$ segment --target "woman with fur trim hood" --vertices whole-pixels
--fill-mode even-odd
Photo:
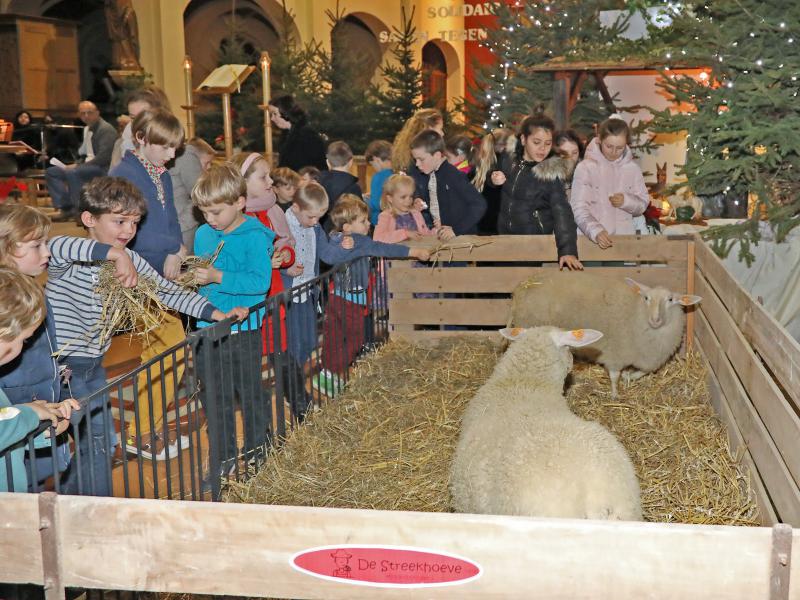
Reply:
[[[629,145],[630,129],[625,121],[617,117],[611,117],[600,124],[597,137],[590,142],[586,150],[585,158],[575,170],[570,201],[579,230],[603,250],[612,246],[611,235],[635,233],[634,217],[642,215],[648,207],[650,200],[641,170],[634,161]]]
[[[508,149],[503,158],[500,171],[494,171],[491,176],[492,183],[497,186],[503,185],[502,196],[498,225],[498,234],[546,235],[555,234],[560,269],[582,270],[583,266],[577,256],[577,231],[574,217],[565,192],[565,182],[569,180],[575,166],[574,162],[555,155],[551,156],[555,126],[551,119],[542,115],[527,116],[520,125],[516,150]]]

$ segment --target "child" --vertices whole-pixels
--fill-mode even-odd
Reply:
[[[437,236],[440,240],[445,241],[452,239],[455,235],[451,227],[441,226],[437,229],[430,229],[425,223],[421,211],[413,207],[415,184],[413,178],[404,174],[394,174],[388,178],[383,187],[383,196],[381,200],[381,211],[373,236],[374,240],[387,243],[395,243],[407,240],[417,240],[425,236]]]
[[[344,375],[363,346],[365,339],[365,319],[368,315],[369,277],[369,262],[362,260],[350,265],[341,277],[335,275],[333,294],[329,296],[323,330],[322,365],[324,369],[322,377],[328,379],[331,385],[325,386],[334,393],[340,388],[338,378]],[[333,265],[364,256],[377,256],[391,258],[413,257],[425,261],[429,259],[429,250],[378,242],[369,238],[369,210],[365,202],[354,195],[343,195],[329,213],[333,226],[330,242],[334,250],[325,261]],[[354,243],[352,251],[341,253],[342,243],[345,237],[351,237]]]
[[[58,365],[53,355],[56,350],[56,340],[52,316],[47,309],[45,319],[26,342],[24,350],[18,358],[0,367],[0,385],[11,404],[17,405],[30,402],[32,398],[54,404],[60,401],[61,387]],[[32,278],[37,277],[46,270],[50,254],[47,248],[47,237],[51,224],[47,216],[30,206],[7,204],[0,205],[0,265],[16,269],[21,273]],[[37,451],[36,467],[37,483],[43,482],[54,473],[51,442],[37,439],[37,448],[43,442],[41,449]],[[68,440],[62,440],[55,453],[57,471],[65,471],[69,461]]]
[[[642,215],[649,205],[649,195],[640,169],[635,163],[629,145],[630,129],[625,121],[619,118],[610,118],[601,123],[598,130],[598,138],[593,139],[587,147],[585,159],[577,166],[572,184],[571,206],[580,232],[604,250],[613,246],[610,236],[617,234],[631,234],[635,232],[634,217]]]
[[[291,204],[296,190],[301,185],[301,176],[293,170],[287,167],[280,167],[271,172],[271,176],[273,181],[272,188],[276,195],[278,204],[281,205],[283,211]],[[307,167],[310,169],[316,169],[313,167]]]
[[[42,290],[30,277],[7,268],[0,268],[0,365],[5,365],[15,360],[23,349],[23,343],[39,329],[45,316],[45,305]],[[79,404],[73,399],[55,403],[28,397],[28,402],[12,404],[4,391],[0,388],[0,452],[24,440],[27,435],[38,427],[40,421],[50,420],[56,428],[56,435],[62,433],[68,425],[72,410],[79,410]],[[0,457],[0,493],[9,491],[23,493],[29,491],[24,459],[25,447],[20,447],[10,451],[12,485],[9,487],[5,456]],[[60,418],[66,420],[58,422]]]
[[[135,149],[125,153],[120,164],[108,173],[113,177],[124,177],[138,188],[147,203],[147,214],[143,217],[137,233],[130,247],[149,263],[159,274],[172,281],[179,275],[182,259],[188,254],[183,242],[181,228],[173,198],[172,178],[164,165],[175,157],[175,149],[183,143],[183,127],[175,116],[163,109],[140,112],[133,121],[132,128]]]
[[[358,182],[358,178],[350,173],[353,162],[353,154],[348,144],[340,141],[331,143],[328,147],[326,158],[329,170],[321,172],[319,183],[325,190],[328,196],[331,210],[335,205],[340,196],[347,193],[362,197],[362,191]],[[329,232],[332,227],[329,217],[325,217],[322,224],[324,231]]]
[[[451,227],[457,236],[477,232],[477,225],[486,210],[486,202],[474,186],[452,165],[446,161],[444,140],[440,134],[432,130],[425,130],[416,136],[411,144],[411,153],[418,170],[413,176],[416,184],[416,192],[428,206],[433,228],[437,228],[443,225]]]
[[[472,141],[466,136],[462,135],[457,135],[447,139],[445,152],[448,162],[454,166],[461,172],[471,178],[470,174],[473,169],[471,162],[472,161],[473,149]]]
[[[202,173],[207,170],[215,156],[215,150],[203,139],[195,137],[187,141],[182,154],[176,157],[173,166],[169,171],[173,187],[173,199],[181,229],[183,245],[188,250],[192,249],[194,244],[194,236],[199,224],[191,198],[191,190]]]
[[[472,182],[475,187],[483,196],[487,204],[487,210],[478,225],[478,232],[485,235],[496,235],[501,199],[501,188],[492,184],[489,178],[491,173],[497,169],[503,153],[506,149],[509,141],[514,142],[514,131],[507,128],[496,128],[483,136],[475,158],[476,167]]]
[[[555,126],[552,120],[543,115],[527,116],[520,125],[517,152],[508,152],[503,156],[502,169],[492,173],[491,178],[494,185],[503,186],[498,229],[499,234],[526,235],[555,235],[560,269],[582,270],[582,265],[577,257],[577,238],[574,218],[565,194],[564,182],[569,178],[574,163],[551,154]]]
[[[400,131],[396,135],[392,145],[392,154],[391,159],[393,168],[399,172],[405,172],[412,176],[414,160],[411,154],[411,143],[418,134],[427,129],[433,130],[444,136],[444,122],[442,113],[436,108],[424,108],[415,112],[405,123]]]
[[[577,133],[571,129],[556,132],[553,143],[555,151],[563,158],[571,161],[577,164],[583,157],[585,148],[583,142]],[[571,197],[572,177],[570,177],[564,182],[567,199],[569,201]]]
[[[118,165],[127,151],[132,151],[135,147],[132,129],[132,121],[142,112],[162,108],[168,111],[172,110],[169,101],[164,91],[154,85],[148,85],[132,91],[127,98],[127,113],[123,130],[113,147],[110,165],[110,170]],[[118,119],[118,123],[123,122]]]
[[[378,224],[378,217],[382,209],[383,187],[386,181],[392,173],[392,166],[391,157],[392,147],[390,143],[384,140],[375,140],[368,145],[365,151],[365,161],[373,168],[374,173],[370,181],[370,192],[369,196],[370,216],[370,221],[373,226]]]
[[[157,281],[161,300],[169,308],[201,319],[218,321],[233,316],[243,319],[248,311],[239,307],[223,313],[202,297],[163,278],[141,256],[125,247],[136,235],[139,221],[147,209],[147,204],[138,189],[124,178],[102,177],[94,180],[84,188],[80,206],[80,219],[88,234],[88,239],[60,235],[50,240],[49,249],[52,255],[48,268],[46,294],[52,308],[59,351],[59,361],[71,370],[69,382],[73,397],[86,398],[106,386],[106,374],[102,362],[112,340],[101,341],[99,334],[102,306],[95,290],[101,261],[107,260],[115,263],[117,277],[125,288],[135,286],[139,275],[151,277]],[[76,445],[81,455],[80,468],[74,460],[66,474],[63,489],[66,494],[87,490],[92,483],[94,495],[111,495],[110,461],[117,443],[107,398],[105,394],[91,399],[86,413],[80,416]],[[164,441],[157,434],[151,436],[150,452],[155,456],[164,450]],[[78,482],[78,467],[81,471],[81,491]],[[143,449],[142,439],[136,439],[136,444]]]
[[[196,270],[196,278],[201,287],[199,293],[224,310],[239,306],[251,307],[262,303],[270,288],[271,264],[275,234],[255,218],[244,214],[247,201],[248,186],[237,167],[228,164],[213,166],[201,176],[193,190],[193,201],[207,221],[197,231],[194,250],[195,255],[212,255],[220,243],[224,244],[213,265]],[[216,416],[214,421],[221,430],[210,432],[212,449],[219,451],[219,462],[231,469],[237,456],[235,432],[234,392],[238,397],[243,413],[245,451],[258,455],[267,442],[271,410],[268,397],[262,385],[261,323],[266,312],[261,308],[235,329],[236,334],[220,339],[218,349],[230,353],[230,359],[223,362],[230,375],[230,385],[223,386],[219,375],[213,379],[219,385],[202,396],[205,411]],[[215,344],[211,338],[202,338],[198,350],[197,363],[204,369],[209,366],[202,356],[210,350],[204,344]],[[256,162],[262,167],[268,164],[258,154],[256,159],[241,166],[245,171]],[[204,327],[212,324],[202,319],[197,326]],[[220,369],[223,364],[216,364],[211,368]]]
[[[313,166],[309,165],[299,169],[297,172],[300,177],[298,184],[298,187],[303,187],[312,182],[319,183],[321,174],[321,170]]]

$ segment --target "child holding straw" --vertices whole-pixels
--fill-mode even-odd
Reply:
[[[80,220],[87,231],[88,239],[68,236],[57,236],[49,241],[50,257],[46,295],[52,308],[59,351],[59,362],[71,370],[70,387],[74,396],[81,398],[92,396],[106,385],[106,374],[101,361],[112,342],[102,329],[115,325],[102,322],[103,306],[97,289],[102,261],[113,261],[117,283],[124,288],[136,288],[140,276],[156,283],[158,299],[167,307],[198,318],[217,321],[230,317],[244,319],[248,310],[236,307],[224,313],[199,295],[163,278],[140,256],[126,247],[136,234],[138,225],[147,208],[141,193],[133,184],[121,178],[101,177],[92,181],[84,188],[80,205]],[[62,490],[66,493],[90,492],[99,496],[111,496],[110,461],[117,443],[107,394],[91,398],[77,425],[77,450],[80,454],[81,486],[75,460],[67,472]],[[157,454],[160,450],[155,446],[152,451]]]

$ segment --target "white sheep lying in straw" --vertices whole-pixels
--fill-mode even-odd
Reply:
[[[611,382],[612,397],[617,398],[619,375],[626,369],[625,376],[628,383],[660,368],[679,348],[685,328],[685,314],[683,308],[699,303],[701,297],[673,292],[663,287],[648,287],[631,279],[620,280],[588,272],[553,271],[518,285],[514,292],[509,325],[513,327],[528,327],[540,325],[596,329],[605,332],[605,336],[596,344],[576,352],[577,357],[601,364],[607,369]]]
[[[564,331],[551,327],[503,330],[505,337],[517,338],[498,362],[492,375],[472,399],[466,409],[451,471],[450,487],[454,506],[457,512],[571,518],[641,520],[640,489],[631,460],[619,441],[599,423],[584,421],[571,412],[563,395],[564,381],[572,367],[572,357],[568,346],[577,347],[596,341],[603,334],[590,330]]]

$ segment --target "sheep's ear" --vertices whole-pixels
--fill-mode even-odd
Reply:
[[[625,278],[625,283],[629,285],[636,293],[642,295],[650,291],[650,287],[643,284],[639,283],[634,280],[630,278]]]
[[[592,344],[602,338],[603,333],[599,331],[590,329],[567,330],[569,331],[559,330],[553,331],[549,334],[557,346],[581,347]]]
[[[523,333],[528,330],[526,328],[518,327],[508,327],[499,330],[499,333],[505,338],[509,340],[514,341]]]
[[[680,294],[674,294],[670,300],[670,304],[679,304],[685,307],[693,306],[701,302],[702,297],[696,295]]]

